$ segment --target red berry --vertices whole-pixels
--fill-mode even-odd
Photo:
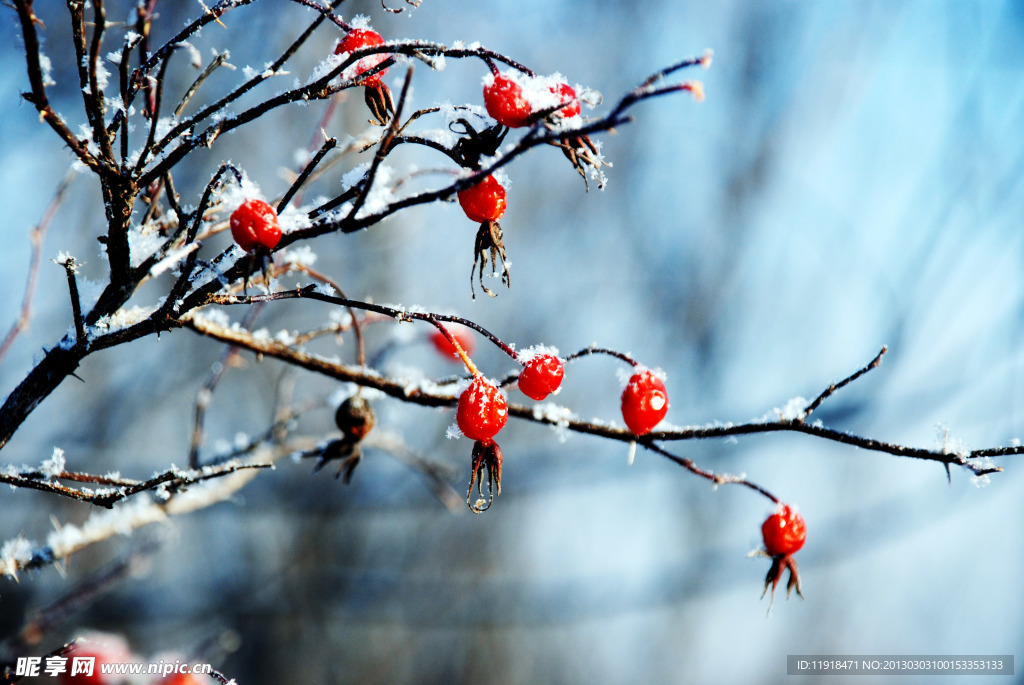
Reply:
[[[556,356],[549,354],[539,354],[530,359],[525,365],[519,377],[518,382],[519,389],[526,395],[535,400],[542,400],[559,389],[564,376],[564,367],[562,363]]]
[[[565,106],[555,112],[555,116],[567,118],[579,115],[581,111],[581,107],[580,102],[574,89],[566,83],[561,83],[550,88],[550,91],[562,102],[568,103]]]
[[[443,356],[454,361],[459,361],[459,357],[455,348],[439,330],[435,330],[430,337],[430,341],[438,352]],[[452,336],[460,345],[467,355],[471,356],[475,348],[475,340],[468,329],[449,326],[448,329]]]
[[[669,404],[667,392],[663,381],[648,369],[634,374],[629,380],[621,396],[621,411],[628,428],[636,435],[648,434],[667,414]]]
[[[520,84],[507,75],[498,75],[485,85],[483,94],[485,106],[489,115],[501,124],[511,128],[521,127],[530,123],[532,108]]]
[[[457,408],[457,423],[461,431],[467,438],[488,444],[507,422],[508,414],[506,400],[497,387],[478,374],[460,396]]]
[[[766,519],[762,525],[762,533],[766,551],[773,556],[781,556],[794,554],[803,547],[806,537],[806,527],[803,517],[788,504],[780,504],[776,511]]]
[[[190,673],[174,673],[163,677],[159,678],[153,682],[153,685],[201,685],[199,677]]]
[[[376,32],[368,29],[357,29],[352,30],[343,37],[336,47],[334,54],[350,53],[361,49],[379,46],[385,44],[382,36]],[[389,58],[389,53],[377,53],[358,60],[355,65],[354,78],[372,69]],[[359,85],[374,86],[381,83],[381,77],[389,70],[386,68],[362,80]],[[346,75],[351,70],[346,70]]]
[[[502,217],[506,209],[506,189],[491,175],[489,175],[479,183],[464,190],[458,192],[457,196],[460,204],[469,219],[475,222],[496,221]]]
[[[273,207],[260,200],[253,199],[246,201],[233,212],[230,218],[230,225],[232,236],[241,249],[247,252],[252,252],[259,248],[270,250],[277,246],[282,236],[277,214]]]
[[[63,655],[67,658],[65,671],[59,674],[59,682],[63,685],[110,685],[115,682],[115,677],[101,672],[101,665],[133,662],[134,658],[126,642],[120,636],[108,634],[96,634],[80,640],[70,647]],[[88,667],[91,660],[91,675],[81,672],[71,675],[76,664]],[[84,660],[76,663],[76,659]]]

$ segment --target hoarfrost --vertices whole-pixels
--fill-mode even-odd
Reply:
[[[384,399],[386,396],[383,392],[377,389],[360,386],[353,383],[343,383],[338,389],[331,393],[327,401],[329,406],[336,407],[359,392],[363,398],[370,402]]]
[[[311,227],[312,223],[308,216],[308,214],[292,206],[288,206],[279,216],[279,222],[283,233],[290,233]]]
[[[12,539],[5,541],[0,550],[0,575],[6,575],[15,578],[17,577],[17,569],[30,561],[32,557],[33,545],[31,542],[19,534],[18,536]]]
[[[47,87],[56,85],[56,81],[52,77],[52,63],[49,57],[39,50],[39,62],[42,74],[43,86]]]
[[[239,207],[246,200],[254,199],[265,200],[265,199],[258,185],[252,181],[244,171],[241,171],[241,183],[234,183],[226,184],[222,189],[220,193],[220,198],[226,212],[229,214]]]
[[[163,246],[165,239],[153,225],[148,224],[140,228],[133,227],[129,229],[128,236],[131,265],[134,269],[139,266]]]
[[[394,176],[394,170],[389,166],[382,164],[377,167],[376,176],[364,203],[357,214],[357,218],[364,218],[382,211],[395,199],[394,190],[389,184]]]
[[[440,385],[425,375],[420,369],[411,367],[397,366],[390,370],[394,378],[402,385],[403,393],[408,397],[420,394],[426,394],[430,395],[456,397],[468,383],[464,382],[454,385],[450,384]]]
[[[533,411],[533,415],[535,419],[545,421],[551,423],[556,433],[557,439],[561,442],[565,442],[568,438],[569,433],[568,428],[570,421],[576,418],[575,414],[568,408],[552,402],[544,402],[534,406]]]
[[[58,447],[54,447],[51,457],[42,462],[40,469],[44,476],[51,478],[55,478],[65,471],[66,464],[63,450]]]
[[[566,82],[565,78],[559,73],[548,76],[531,76],[510,68],[502,72],[501,75],[519,85],[522,90],[524,97],[534,111],[555,108],[563,102],[551,89],[556,86]],[[485,89],[494,83],[495,78],[494,74],[488,73],[481,79]]]
[[[332,53],[318,64],[314,69],[311,75],[311,82],[315,82],[325,77],[342,64],[348,53],[340,54],[334,54]]]
[[[274,341],[282,344],[288,346],[294,345],[297,340],[297,333],[282,329],[275,334]]]
[[[155,136],[156,140],[162,140],[181,122],[176,116],[167,116],[158,119],[155,131]]]
[[[156,311],[156,306],[145,307],[139,306],[134,306],[130,308],[121,308],[112,315],[106,315],[97,320],[96,324],[89,328],[90,337],[105,332],[110,332],[120,330],[144,321]]]
[[[98,90],[102,91],[106,89],[109,82],[110,74],[102,60],[96,60],[96,78]]]
[[[351,19],[350,24],[353,29],[371,29],[370,17],[362,14],[358,14]]]
[[[533,359],[535,357],[541,355],[550,355],[558,357],[559,353],[558,349],[556,347],[539,344],[530,347],[518,352],[517,354],[521,362],[526,363]]]
[[[950,430],[943,424],[939,423],[936,427],[936,444],[943,454],[951,454],[966,458],[970,455],[970,450],[961,439],[950,436]]]
[[[776,408],[773,410],[778,416],[779,420],[787,422],[801,420],[807,416],[804,410],[811,402],[801,396],[797,396],[787,401],[782,409]]]
[[[229,315],[222,309],[207,309],[198,317],[214,325],[226,328],[230,328],[231,322]]]
[[[341,186],[346,189],[352,187],[364,177],[369,167],[369,163],[363,163],[358,165],[343,175],[341,181]]]
[[[302,245],[285,251],[282,257],[285,263],[290,265],[311,267],[316,263],[317,255],[309,245]]]
[[[336,324],[343,329],[348,329],[352,323],[352,315],[346,310],[341,308],[331,309],[328,315],[330,321]]]
[[[77,282],[80,300],[83,310],[89,310],[95,305],[106,286],[104,282],[90,279],[79,276]]]
[[[150,270],[150,276],[154,278],[162,274],[182,261],[189,254],[199,248],[199,243],[193,242],[170,253],[154,265]]]
[[[78,137],[80,142],[84,142],[87,150],[91,154],[95,156],[99,156],[99,147],[93,138],[92,130],[86,122],[79,125]]]

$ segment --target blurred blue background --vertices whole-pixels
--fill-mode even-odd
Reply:
[[[705,81],[707,101],[668,96],[636,107],[635,122],[601,138],[612,167],[607,189],[585,193],[582,181],[556,150],[539,150],[510,166],[509,210],[503,221],[513,286],[493,300],[468,298],[473,226],[451,204],[414,209],[364,233],[317,239],[318,267],[338,280],[349,296],[461,313],[522,347],[543,342],[570,353],[593,342],[625,351],[667,373],[671,423],[741,422],[769,414],[795,396],[812,397],[890,346],[882,366],[828,401],[816,415],[831,427],[904,444],[996,446],[1021,437],[1024,209],[1024,7],[1015,2],[614,2],[426,0],[415,10],[389,16],[372,2],[346,2],[342,14],[368,13],[384,37],[478,41],[543,73],[557,72],[604,93],[606,106],[661,67],[712,48],[714,66],[684,75]],[[371,452],[350,486],[286,460],[232,501],[69,559],[66,576],[52,568],[0,585],[1,636],[111,558],[154,536],[164,543],[145,568],[67,618],[40,647],[50,649],[84,625],[125,634],[140,653],[221,644],[218,668],[242,683],[282,682],[784,682],[787,654],[1019,654],[1022,643],[1022,477],[1015,457],[983,488],[955,469],[949,485],[943,468],[785,434],[671,445],[706,468],[743,474],[802,509],[810,534],[799,556],[806,599],[758,601],[768,561],[749,558],[770,503],[743,488],[717,489],[643,450],[630,468],[622,445],[525,424],[506,428],[504,493],[487,515],[452,514],[434,499],[418,474],[383,452]],[[140,476],[186,461],[195,396],[220,348],[181,331],[94,356],[38,410],[4,451],[3,463],[36,464],[62,446],[72,469]],[[0,206],[4,207],[0,323],[16,320],[30,251],[28,236],[72,160],[18,92],[27,88],[13,12],[5,11],[0,46]],[[199,191],[222,159],[233,159],[271,196],[279,194],[324,109],[318,104],[277,114],[197,155],[176,180],[184,197]],[[206,29],[196,47],[228,46],[238,70],[211,80],[207,97],[239,81],[245,64],[260,68],[297,35],[311,15],[291,3],[263,0]],[[261,430],[269,419],[279,364],[250,362],[219,387],[208,422],[209,444]],[[469,444],[443,438],[453,415],[381,400],[377,420],[423,455],[452,467],[451,484],[460,493],[468,477]],[[70,322],[63,273],[44,261],[32,325],[0,366],[4,394],[24,376],[36,351],[60,339]],[[44,258],[66,249],[86,262],[86,277],[101,278],[105,265],[95,242],[103,217],[93,180],[82,177],[46,237]],[[571,366],[559,402],[585,418],[618,419],[619,364],[592,357]],[[0,491],[0,537],[45,538],[52,520],[80,522],[89,510],[35,492]],[[443,73],[415,67],[413,105],[480,102],[481,62],[450,60]],[[77,126],[81,116],[65,18],[57,7],[40,7],[56,81],[54,105]],[[270,307],[261,323],[271,328],[314,326],[327,312],[306,305]],[[389,356],[386,370],[418,365],[434,377],[454,372],[421,344]],[[299,78],[331,50],[338,33],[325,27],[288,67]],[[357,134],[367,128],[365,105],[353,96],[330,123],[330,135]],[[201,7],[166,3],[156,41]],[[334,430],[329,410],[306,416],[299,433],[317,438]],[[394,166],[445,167],[438,155],[402,150]],[[300,373],[297,394],[325,398],[338,388]],[[487,350],[477,359],[495,377],[509,370],[504,358]],[[344,166],[310,193],[330,194]],[[388,341],[387,326],[372,331],[371,346]],[[195,75],[181,58],[179,81],[186,86]],[[396,93],[403,71],[393,67],[387,79]],[[134,304],[152,304],[161,294],[153,288]],[[351,360],[351,341],[333,352]]]

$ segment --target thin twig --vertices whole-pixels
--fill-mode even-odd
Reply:
[[[189,468],[198,469],[201,465],[199,455],[201,446],[205,436],[205,417],[212,399],[213,393],[239,352],[237,347],[228,344],[222,351],[220,360],[213,367],[207,379],[196,393],[193,430],[188,457]],[[262,306],[256,306],[247,311],[242,326],[250,330],[256,319],[262,311]]]
[[[77,343],[82,344],[87,340],[86,335],[84,318],[82,312],[80,299],[76,276],[78,267],[74,258],[69,256],[59,264],[65,268],[67,278],[72,309]]]
[[[356,311],[352,306],[347,307],[352,323],[353,332],[355,336],[357,345],[357,364],[364,367],[366,363],[366,357],[365,342],[360,323],[357,316]],[[336,291],[341,298],[348,299],[341,288],[338,283],[326,275],[306,265],[297,263],[292,267],[297,270],[303,272],[320,281],[327,284]]]
[[[0,345],[0,362],[5,357],[12,344],[20,333],[27,329],[32,317],[32,305],[36,291],[39,269],[41,262],[43,239],[56,213],[63,201],[71,182],[78,174],[73,171],[69,171],[57,188],[53,198],[39,221],[30,232],[31,252],[27,281],[19,317],[10,329]]]
[[[880,351],[871,362],[838,383],[832,384],[827,388],[812,402],[803,410],[803,415],[794,420],[799,423],[803,423],[822,403],[836,392],[859,378],[871,370],[877,367],[881,364],[882,358],[887,352],[887,346],[883,346]]]
[[[92,154],[87,149],[70,130],[65,122],[50,106],[46,92],[46,87],[40,60],[40,45],[36,27],[37,18],[33,10],[33,2],[29,0],[13,0],[21,26],[26,58],[26,63],[31,92],[22,94],[38,111],[41,119],[45,121],[74,153],[82,163],[97,173],[105,171],[105,165]]]
[[[644,447],[665,457],[696,475],[712,482],[715,486],[729,484],[741,485],[757,492],[778,504],[781,500],[764,488],[743,477],[730,474],[723,474],[704,469],[698,466],[693,460],[676,455],[656,444],[649,442],[645,442]]]
[[[745,435],[786,432],[795,432],[876,452],[964,467],[978,477],[1003,470],[978,460],[982,457],[1017,455],[1024,453],[1024,445],[961,454],[948,451],[911,447],[843,432],[817,424],[796,423],[792,421],[758,422],[679,428],[652,432],[638,439],[631,431],[604,422],[598,423],[552,416],[531,407],[508,404],[509,415],[522,419],[567,429],[576,432],[626,442],[635,441],[644,446],[658,442],[733,438]],[[450,407],[456,404],[457,396],[429,391],[417,384],[408,384],[381,375],[371,370],[335,363],[274,341],[257,339],[247,332],[225,328],[199,316],[191,315],[182,320],[184,326],[209,337],[234,344],[261,355],[277,359],[335,379],[379,390],[387,395],[406,402],[433,407]],[[327,301],[340,299],[304,291],[302,297]],[[241,303],[247,298],[225,298],[214,300],[224,304]],[[357,303],[362,308],[380,312],[379,304]],[[406,312],[407,318],[424,318]]]
[[[281,199],[277,205],[277,212],[280,214],[296,195],[301,188],[306,182],[326,155],[337,146],[337,138],[329,137],[305,166]]]
[[[214,58],[194,81],[184,95],[174,111],[174,117],[180,117],[191,100],[199,88],[212,73],[226,62],[228,57],[228,53],[218,53]]]

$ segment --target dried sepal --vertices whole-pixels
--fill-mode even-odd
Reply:
[[[588,171],[599,179],[599,189],[604,187],[602,167],[612,166],[604,160],[597,145],[588,135],[568,137],[552,143],[561,149],[563,153],[584,180],[586,188],[589,192]]]
[[[381,126],[387,126],[393,118],[395,113],[394,101],[390,89],[382,82],[378,81],[371,84],[367,84],[364,90],[364,100],[374,118],[370,123]]]
[[[797,595],[803,598],[797,563],[793,555],[779,555],[772,557],[772,564],[766,576],[764,587],[761,598],[771,589],[771,597],[769,607],[770,611],[774,598],[774,593],[780,582],[784,571],[788,569],[790,574],[787,584],[787,600],[795,588]]]
[[[449,129],[460,137],[447,154],[464,168],[476,170],[480,168],[480,161],[482,157],[492,157],[497,154],[500,146],[508,132],[508,128],[501,124],[496,124],[477,131],[466,118],[459,118],[449,124]],[[457,130],[456,125],[462,128]]]
[[[471,477],[467,494],[467,504],[473,513],[481,513],[489,509],[495,497],[501,493],[501,474],[503,458],[501,447],[491,439],[490,441],[475,441],[472,454],[472,466]],[[474,485],[478,496],[474,501]],[[484,491],[486,484],[486,494]]]
[[[506,287],[510,287],[510,275],[500,224],[494,220],[481,223],[475,238],[473,266],[471,270],[471,295],[475,299],[474,279],[478,281],[484,292],[490,297],[494,297],[498,294],[487,287],[483,281],[485,268],[489,259],[491,263],[491,273],[496,275],[498,271],[498,261],[501,260],[501,280]]]

